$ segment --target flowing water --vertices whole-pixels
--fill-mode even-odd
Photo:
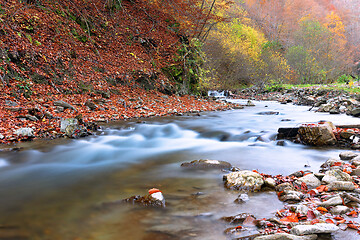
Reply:
[[[304,165],[310,165],[310,170],[318,171],[320,165],[330,157],[337,157],[341,149],[312,148],[288,142],[283,146],[276,145],[275,137],[278,127],[293,127],[305,122],[315,122],[321,120],[328,120],[338,124],[357,124],[360,119],[342,115],[333,115],[309,112],[307,107],[283,105],[273,102],[256,102],[256,106],[239,110],[203,113],[199,116],[185,116],[149,120],[145,123],[114,123],[105,127],[98,135],[79,140],[38,141],[29,145],[29,150],[0,154],[0,239],[78,240],[177,239],[227,239],[223,232],[229,225],[219,220],[220,217],[233,215],[244,212],[250,212],[258,218],[274,217],[276,211],[284,206],[273,192],[251,193],[249,201],[241,205],[233,203],[239,193],[224,189],[222,181],[223,171],[189,171],[179,167],[182,162],[198,159],[213,159],[227,161],[237,167],[272,174],[289,174],[298,170],[304,170]],[[135,195],[145,195],[152,186],[161,189],[165,197],[167,207],[163,209],[119,204],[115,201]],[[355,239],[356,235],[341,233],[333,235],[331,239]],[[279,113],[270,115],[263,114],[270,111]]]

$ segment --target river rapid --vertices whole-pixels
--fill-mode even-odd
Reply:
[[[343,115],[334,115],[310,112],[309,107],[288,105],[284,105],[274,102],[255,102],[256,106],[238,110],[202,113],[201,116],[186,116],[148,119],[143,123],[130,122],[109,124],[95,136],[79,140],[37,141],[30,143],[25,151],[5,153],[0,151],[0,239],[71,240],[123,240],[178,239],[227,239],[223,232],[229,226],[218,218],[248,212],[259,218],[274,217],[276,210],[283,208],[283,203],[278,200],[275,192],[249,193],[250,201],[240,205],[233,202],[239,193],[235,191],[224,190],[222,176],[226,173],[219,171],[189,171],[179,167],[182,162],[198,159],[210,159],[227,161],[237,167],[275,175],[280,174],[287,175],[295,171],[307,169],[317,172],[321,164],[331,157],[337,157],[342,150],[330,148],[313,148],[285,141],[285,146],[279,146],[275,139],[278,127],[295,127],[302,123],[323,120],[331,121],[335,124],[359,124],[359,119]],[[145,195],[152,186],[158,188],[163,192],[167,207],[163,209],[111,203],[134,195]],[[344,232],[334,235],[329,239],[357,239],[344,237]],[[238,103],[246,103],[246,100],[231,100]],[[270,111],[279,113],[270,115],[263,114]]]

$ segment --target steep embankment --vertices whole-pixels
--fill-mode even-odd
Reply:
[[[54,137],[60,135],[60,118],[77,117],[85,122],[113,120],[171,114],[184,112],[220,109],[224,108],[225,104],[198,100],[194,97],[173,95],[176,91],[176,83],[169,80],[163,73],[162,68],[176,65],[174,58],[180,45],[185,44],[175,21],[170,17],[142,1],[133,0],[129,1],[97,0],[82,1],[78,0],[66,1],[33,0],[22,1],[8,0],[0,3],[0,75],[1,79],[0,88],[0,142],[17,141],[20,137],[13,132],[17,129],[25,127],[33,128],[35,137]],[[57,101],[59,100],[72,104],[72,108]]]

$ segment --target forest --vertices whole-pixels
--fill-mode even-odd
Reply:
[[[235,89],[233,88],[255,84],[261,86],[281,83],[300,84],[316,84],[340,82],[350,82],[358,78],[359,70],[359,2],[350,0],[308,0],[304,1],[300,0],[291,1],[285,0],[246,0],[242,1],[195,1],[189,6],[200,6],[201,11],[210,12],[205,17],[188,13],[189,18],[175,17],[185,24],[192,23],[191,30],[188,34],[197,38],[203,45],[202,49],[205,61],[203,65],[203,86]],[[173,15],[179,14],[183,16],[187,14],[182,11],[173,11]],[[172,7],[178,9],[185,9],[179,7],[173,2]],[[199,20],[190,19],[194,16],[199,16]],[[192,12],[194,8],[187,11]]]

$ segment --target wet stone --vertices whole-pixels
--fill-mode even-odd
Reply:
[[[276,187],[276,181],[272,178],[266,178],[265,180],[265,184],[267,187],[274,188]]]
[[[238,204],[239,204],[249,201],[249,197],[248,194],[244,193],[242,194],[240,194],[237,198],[237,199],[233,201]]]
[[[321,181],[313,174],[309,174],[296,180],[295,182],[296,186],[297,184],[300,188],[303,183],[306,184],[306,185],[309,190],[312,189],[319,187],[321,185]]]
[[[335,181],[352,181],[352,179],[350,175],[344,172],[339,169],[333,169],[335,170],[330,170],[325,173],[325,175],[322,180],[324,183],[328,184]]]
[[[244,222],[246,218],[250,217],[254,218],[254,216],[248,213],[243,213],[233,216],[226,217],[222,217],[221,220],[223,220],[229,223],[236,224],[242,224]]]
[[[351,160],[356,157],[358,156],[358,154],[350,151],[346,151],[348,152],[341,152],[339,155],[340,159],[343,160]]]
[[[287,189],[292,190],[294,189],[290,183],[284,183],[277,185],[275,189],[278,193],[279,192],[283,191]]]
[[[327,233],[332,233],[337,231],[340,229],[335,224],[325,223],[317,223],[319,224],[309,225],[298,225],[293,227],[290,232],[293,234],[298,235],[320,234]]]
[[[330,191],[351,191],[355,190],[355,186],[352,182],[348,181],[334,181],[329,184],[328,187]]]
[[[320,204],[318,205],[322,207],[327,207],[341,205],[343,204],[343,200],[340,196],[336,195],[338,196],[335,196],[325,201]]]
[[[304,236],[299,236],[291,234],[283,233],[276,233],[278,234],[273,234],[269,235],[256,237],[254,240],[314,240],[318,238],[319,237],[315,234]]]
[[[190,162],[185,162],[181,164],[181,168],[182,167],[189,169],[229,169],[231,168],[231,164],[227,162],[223,161],[215,160],[207,160],[201,159],[199,160],[194,160]]]
[[[344,214],[350,211],[350,208],[346,206],[343,206],[339,205],[337,206],[336,206],[330,209],[330,212],[334,215],[339,215]]]
[[[243,171],[233,172],[228,174],[224,176],[225,186],[226,188],[231,189],[249,191],[259,191],[264,183],[263,177],[259,174],[252,171],[244,170]]]
[[[121,200],[125,203],[137,204],[145,206],[161,207],[165,207],[163,201],[161,201],[152,197],[151,195],[141,196],[137,195],[126,199]]]

